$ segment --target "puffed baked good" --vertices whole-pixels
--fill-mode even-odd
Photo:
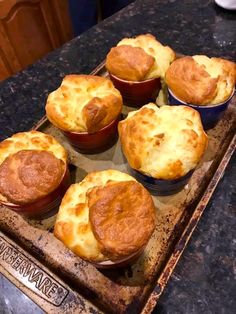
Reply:
[[[64,243],[69,249],[82,258],[89,261],[94,262],[104,261],[109,259],[115,261],[131,255],[141,249],[146,245],[154,230],[155,226],[155,208],[151,196],[145,188],[132,177],[127,174],[114,170],[107,170],[88,174],[83,181],[70,186],[63,199],[59,210],[54,230],[54,235]]]
[[[59,143],[56,140],[53,136],[38,131],[34,131],[22,132],[17,133],[1,142],[0,145],[0,164],[10,155],[22,150],[42,150],[50,152],[57,158],[62,160],[65,164],[67,161],[67,153],[63,146]]]
[[[59,88],[51,93],[49,94],[46,105],[46,113],[49,120],[56,126],[64,131],[93,133],[101,129],[109,124],[118,117],[122,109],[122,98],[119,91],[114,87],[112,82],[109,79],[102,77],[90,75],[67,75],[64,78]]]
[[[108,54],[106,60],[106,67],[110,73],[122,79],[132,81],[141,81],[153,78],[159,77],[164,78],[166,71],[171,63],[175,58],[175,54],[173,50],[168,46],[164,46],[159,42],[156,39],[153,35],[149,34],[141,35],[134,38],[125,38],[120,41],[117,45],[117,47],[113,47]]]
[[[13,136],[6,139],[0,143],[0,160],[1,186],[3,189],[0,193],[0,200],[7,202],[15,201],[22,204],[28,202],[35,200],[41,197],[39,194],[35,199],[32,195],[28,201],[21,198],[17,201],[17,197],[12,194],[17,193],[14,186],[20,184],[18,179],[14,182],[18,174],[24,179],[30,187],[29,179],[36,184],[36,168],[43,165],[43,162],[46,168],[47,159],[51,166],[55,166],[59,168],[55,170],[55,178],[51,185],[51,189],[54,189],[62,168],[64,172],[67,162],[67,152],[52,136],[38,131],[31,131],[27,132],[21,132],[13,135]],[[21,154],[17,156],[17,153],[23,151],[30,151],[29,158],[23,158]],[[4,184],[3,177],[7,182],[8,178],[7,172],[9,169],[9,182]],[[20,172],[17,174],[18,165],[21,168]],[[9,185],[7,193],[5,184]],[[38,175],[44,175],[40,173],[40,169],[38,169]],[[46,152],[49,154],[39,154],[42,152]],[[14,180],[10,179],[13,174]],[[14,167],[15,174],[12,173]],[[25,174],[30,176],[26,178]],[[42,156],[43,160],[39,161]],[[36,159],[35,163],[32,162]],[[12,190],[12,193],[8,192]],[[9,193],[13,195],[11,197]]]
[[[50,193],[57,188],[61,181],[65,171],[65,165],[63,161],[55,157],[51,152],[30,150],[23,150],[7,157],[0,166],[0,193],[7,198],[7,200],[14,204],[27,204],[32,203],[42,198]]]
[[[181,100],[188,103],[199,105],[214,105],[223,102],[229,98],[234,89],[236,81],[236,64],[230,61],[219,58],[209,58],[203,55],[197,55],[192,57],[188,56],[175,60],[167,70],[165,79],[168,86],[174,94]]]
[[[147,175],[157,179],[165,179],[167,180],[180,178],[196,167],[202,156],[207,146],[208,140],[207,136],[203,129],[199,113],[190,107],[184,106],[164,106],[159,108],[152,102],[138,110],[129,113],[127,118],[119,123],[118,128],[122,149],[131,167]]]

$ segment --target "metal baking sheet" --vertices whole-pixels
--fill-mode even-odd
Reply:
[[[113,270],[98,270],[93,266],[76,256],[54,237],[52,233],[56,216],[38,221],[31,220],[24,218],[4,207],[0,207],[0,223],[1,235],[4,240],[4,235],[10,237],[14,242],[14,246],[19,246],[27,252],[47,269],[52,271],[52,277],[59,278],[67,288],[73,290],[74,296],[78,295],[78,300],[83,312],[136,313],[149,313],[155,305],[203,212],[235,148],[235,125],[236,115],[235,111],[236,98],[235,96],[223,118],[214,129],[208,131],[209,139],[209,145],[203,159],[195,171],[188,185],[180,192],[174,195],[162,197],[158,196],[153,198],[158,213],[158,222],[154,233],[146,248],[144,253],[134,265],[125,268]],[[122,153],[119,141],[107,151],[94,155],[79,154],[66,141],[62,134],[44,118],[35,128],[41,131],[53,135],[69,151],[69,159],[72,181],[78,182],[84,178],[88,172],[112,168],[128,173],[127,163]],[[30,293],[30,297],[48,313],[53,313],[52,306],[49,300],[35,291],[34,287],[24,281],[18,272],[8,272],[7,265],[1,261],[0,270],[9,273],[15,284],[26,287]],[[92,74],[107,75],[103,63]],[[61,303],[56,305],[58,310],[68,302],[66,297]],[[136,109],[124,106],[123,114]]]

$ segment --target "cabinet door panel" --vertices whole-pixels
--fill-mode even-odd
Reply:
[[[59,42],[56,34],[51,34],[54,30],[49,29],[48,23],[46,19],[51,17],[49,11],[45,17],[45,11],[47,9],[47,1],[44,0],[38,1],[18,3],[12,8],[6,17],[2,19],[1,23],[15,53],[22,67],[24,67],[38,59],[58,46]]]
[[[57,28],[58,28],[61,41],[63,43],[69,40],[73,37],[72,27],[71,22],[69,10],[69,0],[51,0],[50,4],[52,7],[53,12],[55,12],[55,17],[57,24]],[[79,7],[79,3],[78,1],[78,5]]]
[[[0,0],[0,45],[2,53],[7,61],[5,68],[14,73],[20,70],[26,66],[33,63],[68,40],[72,38],[72,33],[68,8],[68,0]],[[4,62],[4,58],[2,56],[2,62]]]
[[[10,42],[7,34],[0,20],[0,44],[2,60],[6,60],[6,67],[12,70],[10,71],[13,73],[14,73],[20,70],[22,67]]]
[[[11,75],[12,73],[12,71],[2,51],[0,47],[0,80],[2,80],[7,77]]]

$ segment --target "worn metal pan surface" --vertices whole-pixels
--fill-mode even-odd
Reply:
[[[153,197],[157,209],[158,223],[155,231],[143,254],[135,264],[126,268],[114,270],[99,270],[76,256],[54,237],[52,233],[56,215],[46,219],[38,221],[30,220],[22,217],[5,207],[0,207],[0,271],[28,295],[48,313],[60,312],[67,313],[97,313],[101,312],[118,313],[149,313],[155,305],[184,249],[206,206],[223,173],[236,145],[235,133],[236,107],[236,97],[234,97],[225,115],[215,128],[208,131],[209,139],[209,146],[202,161],[195,171],[188,185],[180,192],[171,196]],[[119,141],[112,147],[103,153],[93,155],[79,154],[66,141],[63,135],[45,118],[36,125],[36,129],[55,136],[68,151],[72,181],[79,182],[88,172],[111,168],[126,172],[128,172],[127,163],[122,153]],[[103,76],[107,74],[103,63],[91,73]],[[125,115],[135,108],[124,106],[123,114]]]

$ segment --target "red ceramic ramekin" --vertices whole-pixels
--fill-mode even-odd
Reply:
[[[142,254],[143,253],[146,246],[144,246],[139,250],[131,255],[122,259],[115,261],[108,260],[100,262],[91,262],[92,265],[99,269],[112,269],[125,267],[134,263],[135,263]]]
[[[112,81],[114,85],[120,92],[122,96],[125,103],[134,107],[139,107],[146,104],[151,101],[155,100],[161,88],[161,85],[160,78],[154,78],[143,81],[129,81],[121,79],[117,77],[110,73],[109,73],[111,81]]]
[[[82,132],[83,133],[72,132],[61,130],[72,146],[77,150],[84,153],[89,153],[91,154],[101,152],[112,146],[117,138],[118,133],[117,129],[118,123],[120,119],[120,115],[116,120],[114,120],[108,125],[96,132],[92,133]]]
[[[5,206],[18,213],[30,218],[39,219],[45,218],[53,215],[54,214],[56,209],[58,209],[60,203],[63,197],[71,182],[70,181],[70,175],[67,165],[62,180],[57,188],[49,194],[38,200],[32,203],[21,205],[11,203],[2,201],[0,201],[0,205],[1,204]]]

